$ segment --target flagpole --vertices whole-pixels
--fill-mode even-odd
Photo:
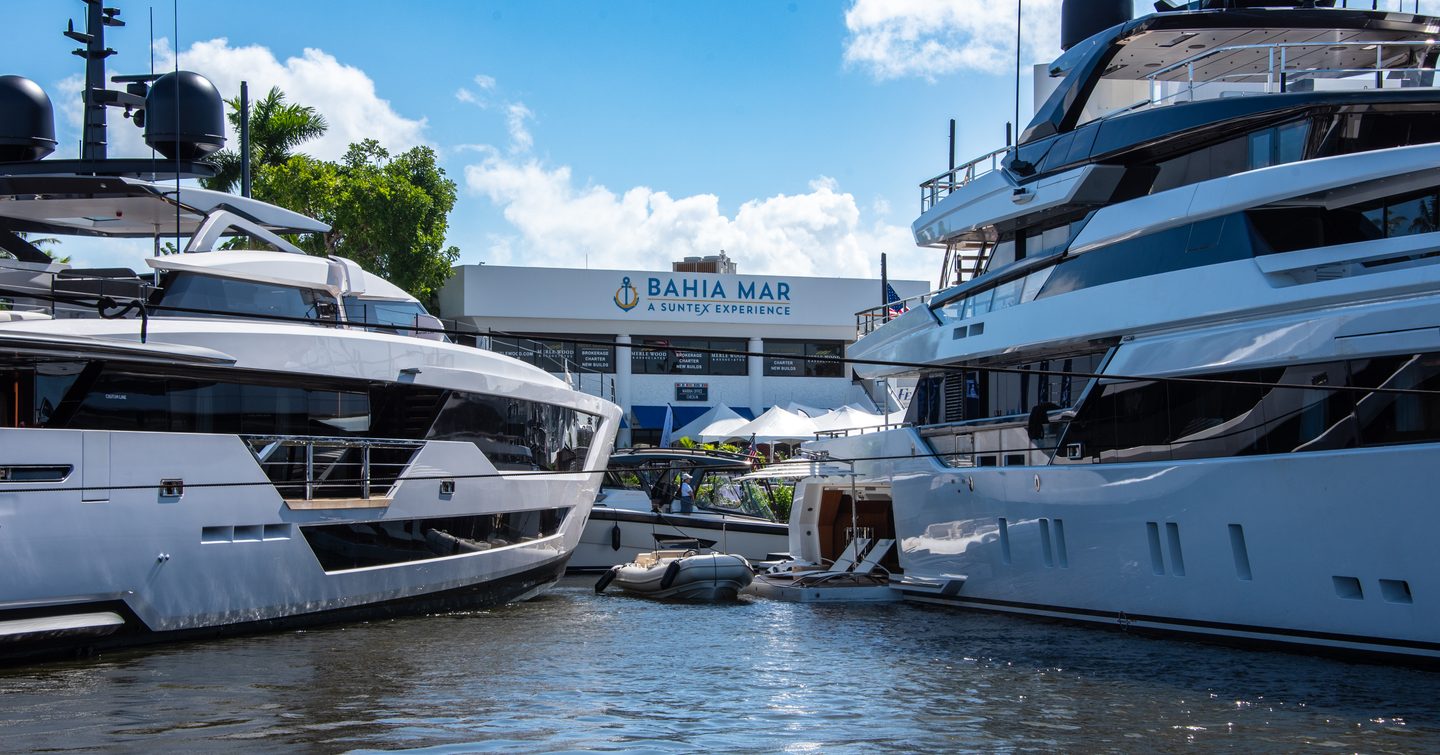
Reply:
[[[881,287],[882,301],[883,321],[887,323],[890,319],[889,300],[889,289],[886,253],[882,252],[880,256]]]

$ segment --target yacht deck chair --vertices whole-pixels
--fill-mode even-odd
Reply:
[[[874,544],[866,554],[863,559],[853,570],[854,575],[867,576],[877,569],[881,569],[880,562],[894,546],[895,540],[882,538],[876,540]]]
[[[879,567],[879,562],[893,546],[894,539],[880,539],[872,541],[866,538],[858,538],[857,552],[864,554],[863,559],[857,564],[852,560],[847,563],[841,563],[849,549],[826,571],[800,576],[794,579],[793,584],[804,586],[812,586],[839,578],[866,577]]]
[[[857,537],[850,542],[836,559],[830,565],[826,572],[849,572],[855,568],[859,559],[869,545],[869,539],[864,537]]]

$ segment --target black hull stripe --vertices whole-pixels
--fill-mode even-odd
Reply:
[[[55,658],[83,657],[107,650],[153,644],[203,640],[379,619],[480,608],[507,603],[534,589],[558,580],[565,567],[562,559],[525,572],[472,585],[392,600],[279,618],[183,630],[158,632],[149,630],[132,610],[120,600],[0,611],[0,621],[15,619],[111,611],[125,618],[125,626],[113,635],[102,637],[57,638],[28,642],[0,643],[0,666]]]
[[[1440,654],[1440,643],[1286,628],[1125,613],[973,597],[946,597],[919,591],[901,589],[908,597],[921,598],[927,601],[986,609],[1045,612],[1061,615],[1092,623],[1099,620],[1119,626],[1135,623],[1156,624],[1205,630],[1264,635],[1279,638],[1289,638],[1407,649]],[[1150,629],[1161,629],[1164,627],[1146,627]],[[1291,642],[1291,640],[1276,640],[1280,642]]]
[[[684,530],[706,530],[716,532],[722,531],[748,533],[784,535],[788,534],[788,524],[729,520],[707,519],[689,517],[679,514],[659,514],[606,508],[601,506],[592,508],[591,519],[595,521],[620,521],[659,525],[671,525]]]

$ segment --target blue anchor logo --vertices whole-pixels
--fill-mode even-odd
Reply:
[[[637,306],[639,302],[638,290],[632,286],[630,277],[627,276],[622,279],[622,285],[616,292],[614,296],[614,303],[621,309],[627,312]]]

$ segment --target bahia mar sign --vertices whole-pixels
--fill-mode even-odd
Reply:
[[[736,315],[753,315],[787,317],[792,314],[791,283],[785,280],[750,280],[730,275],[731,281],[719,276],[671,276],[662,274],[649,276],[643,279],[640,286],[635,285],[633,276],[623,276],[613,298],[614,304],[622,311],[629,312],[638,308],[646,312],[669,313],[699,317],[727,318]]]

